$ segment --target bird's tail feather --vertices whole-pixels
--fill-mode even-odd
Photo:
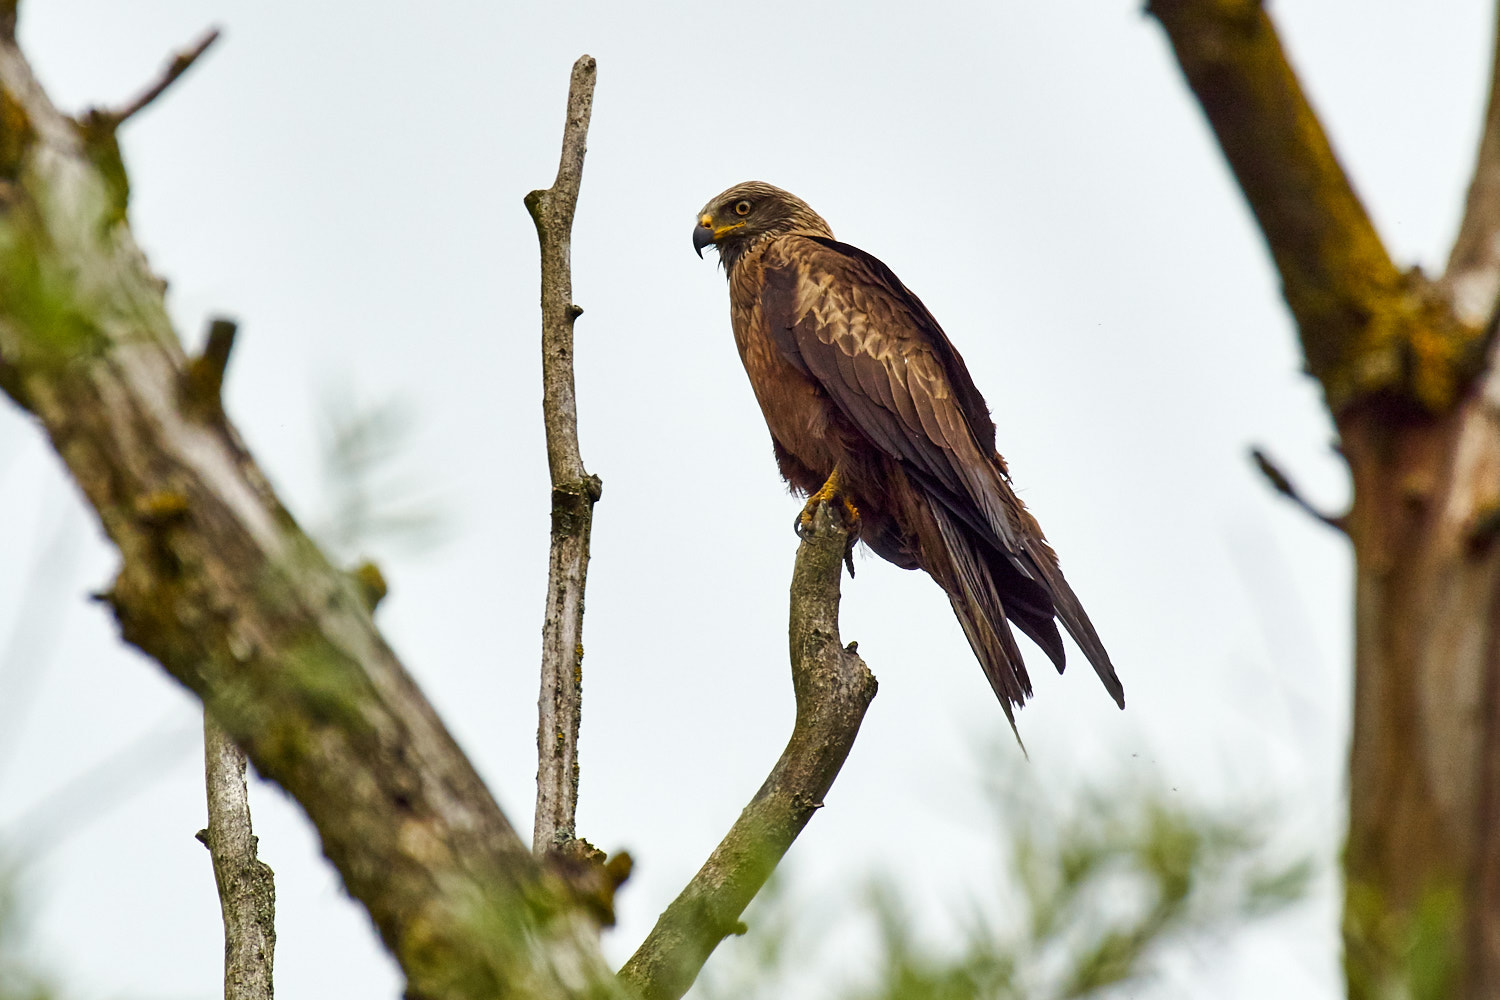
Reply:
[[[1118,707],[1124,709],[1124,691],[1109,656],[1082,605],[1062,574],[1055,557],[1050,551],[1038,551],[1036,543],[1028,537],[1023,544],[1040,577],[1051,592],[1057,617],[1082,650]]]
[[[932,575],[944,584],[954,611],[976,656],[1014,731],[1014,709],[1031,696],[1032,689],[1019,648],[1009,627],[1006,614],[989,567],[963,529],[941,505],[931,507],[949,562],[946,573]]]

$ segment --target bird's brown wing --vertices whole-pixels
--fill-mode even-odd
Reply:
[[[1030,690],[998,599],[1003,589],[1015,623],[1040,643],[1061,670],[1062,650],[1051,621],[1053,610],[1081,647],[1115,701],[1123,705],[1123,691],[1104,647],[1036,524],[1015,495],[994,447],[994,426],[985,403],[958,354],[935,319],[883,263],[855,247],[818,236],[792,236],[780,238],[767,253],[760,308],[771,335],[786,358],[817,381],[848,420],[877,448],[896,460],[942,510],[944,544],[952,550],[971,535],[1002,557],[999,571],[977,552],[949,552],[961,593],[948,592],[998,696],[1018,703]]]

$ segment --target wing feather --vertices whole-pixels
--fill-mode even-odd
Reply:
[[[900,415],[890,384],[886,368],[878,359],[870,354],[860,353],[853,358],[854,369],[860,388],[885,409]]]
[[[774,342],[790,361],[817,381],[840,411],[874,446],[901,463],[928,487],[952,563],[950,600],[1007,713],[1031,692],[990,565],[974,550],[970,535],[1003,558],[1006,587],[1017,592],[1016,623],[1040,644],[1061,670],[1063,658],[1053,612],[1088,657],[1110,694],[1123,706],[1123,691],[1104,647],[1036,524],[1012,490],[1006,470],[994,450],[995,425],[961,358],[928,310],[880,261],[856,248],[822,237],[783,236],[767,256],[760,306]]]

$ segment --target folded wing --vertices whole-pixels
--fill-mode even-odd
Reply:
[[[820,236],[790,236],[779,239],[768,255],[760,307],[771,334],[784,356],[819,383],[847,420],[880,451],[896,461],[929,503],[943,552],[923,554],[924,566],[946,590],[969,640],[1006,712],[1030,694],[1030,683],[1007,623],[1012,621],[1038,643],[1061,671],[1065,655],[1052,617],[1059,619],[1084,652],[1115,701],[1123,707],[1123,690],[1104,647],[1036,523],[1013,492],[1005,466],[995,450],[995,430],[986,405],[960,357],[935,319],[882,262],[857,248]]]

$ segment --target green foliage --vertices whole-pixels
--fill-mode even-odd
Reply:
[[[1351,1000],[1399,997],[1408,1000],[1440,1000],[1456,995],[1462,965],[1463,901],[1458,886],[1439,886],[1429,889],[1410,913],[1389,906],[1379,889],[1365,882],[1348,885],[1344,915],[1345,969]]]
[[[23,920],[17,905],[17,871],[0,855],[0,1000],[54,1000],[57,994],[47,980],[33,965],[23,939]]]
[[[1218,811],[1185,803],[1167,789],[1112,785],[1098,789],[1045,795],[1034,772],[1011,769],[989,789],[1004,874],[994,892],[973,898],[954,938],[939,946],[920,931],[915,910],[888,875],[874,880],[862,903],[836,915],[803,913],[784,889],[756,901],[747,918],[752,928],[746,943],[726,942],[731,961],[712,960],[694,995],[699,1000],[723,1000],[804,995],[808,960],[843,926],[872,920],[878,933],[868,964],[877,971],[865,981],[818,993],[851,1000],[1073,1000],[1110,995],[1121,986],[1142,987],[1162,957],[1281,910],[1305,896],[1315,867],[1309,857],[1287,858],[1270,847],[1269,810]]]
[[[374,404],[357,401],[349,391],[341,389],[326,393],[321,438],[324,509],[312,534],[330,556],[349,561],[371,544],[392,543],[416,550],[429,548],[442,540],[445,517],[428,495],[399,467],[410,451],[411,414],[405,406],[390,400]]]

